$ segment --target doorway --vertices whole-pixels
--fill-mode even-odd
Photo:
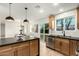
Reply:
[[[45,42],[46,41],[46,37],[49,33],[49,29],[48,26],[49,28],[48,23],[44,23],[46,24],[41,24],[40,27],[40,38],[42,42]]]

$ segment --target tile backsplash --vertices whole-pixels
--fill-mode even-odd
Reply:
[[[65,35],[68,36],[79,37],[79,30],[76,30],[72,31],[65,31]],[[63,35],[62,32],[63,31],[52,31],[52,35]]]

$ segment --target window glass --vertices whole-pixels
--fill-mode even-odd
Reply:
[[[76,17],[73,16],[65,18],[65,30],[75,30],[75,18]]]
[[[75,30],[75,17],[73,16],[69,16],[71,17],[66,17],[61,19],[57,19],[56,22],[56,29],[57,31],[68,30]]]
[[[62,31],[63,29],[63,24],[64,26],[63,21],[63,19],[57,19],[56,22],[56,30],[58,31]]]

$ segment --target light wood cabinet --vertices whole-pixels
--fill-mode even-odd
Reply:
[[[30,56],[34,56],[38,55],[38,40],[34,40],[30,41]]]
[[[69,40],[67,39],[61,39],[61,52],[66,55],[69,55]]]
[[[70,54],[71,56],[75,56],[76,54],[76,46],[77,48],[76,41],[74,40],[70,40]]]
[[[29,56],[29,42],[27,42],[20,44],[17,48],[16,50],[18,51],[16,51],[18,56]]]
[[[60,37],[55,37],[54,40],[55,38],[54,45],[55,46],[54,49],[55,50],[65,55],[76,56],[78,54],[79,50],[79,40],[73,39],[69,38],[71,39]],[[46,43],[47,45],[47,42]],[[52,43],[53,43],[53,42],[52,41]]]
[[[54,15],[50,15],[49,18],[49,29],[53,29],[54,31],[55,27],[55,16]]]
[[[10,46],[9,48],[5,49],[7,48],[4,49],[4,47],[1,51],[0,49],[0,56],[14,56],[14,51]]]
[[[55,41],[55,50],[56,50],[66,55],[69,55],[69,40],[60,38],[56,38]]]
[[[55,41],[55,50],[60,51],[61,46],[60,45],[61,43],[60,38],[56,38]]]
[[[40,47],[39,46],[39,38],[35,38],[37,39],[29,40],[24,42],[20,42],[15,44],[12,44],[0,47],[0,56],[35,56],[39,55],[40,50],[39,52]]]

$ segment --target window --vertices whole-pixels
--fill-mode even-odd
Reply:
[[[69,16],[71,17],[66,17],[61,19],[57,19],[56,22],[56,29],[57,31],[68,30],[75,30],[75,17],[73,16]]]
[[[56,20],[56,30],[59,31],[63,30],[63,19],[60,19]]]
[[[40,31],[42,33],[48,34],[49,32],[49,27],[48,23],[46,23],[42,25]]]
[[[75,17],[72,16],[70,17],[65,18],[65,30],[75,30]]]
[[[45,33],[49,33],[49,26],[47,22],[45,25]]]

